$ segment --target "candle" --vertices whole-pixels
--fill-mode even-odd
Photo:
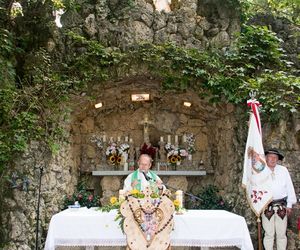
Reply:
[[[160,137],[160,142],[163,142],[164,140],[163,136]]]
[[[103,142],[106,142],[106,135],[104,133],[103,138]]]
[[[183,206],[183,191],[181,190],[177,190],[175,194],[176,194],[176,200],[180,201],[179,202],[179,207],[182,208]]]
[[[118,142],[122,141],[121,140],[120,136],[118,136],[117,139]]]
[[[186,140],[186,134],[184,134],[183,137],[183,141],[185,144]]]
[[[125,199],[125,190],[121,189],[120,191],[119,189],[119,201],[124,201]]]
[[[125,142],[128,142],[128,136],[125,136]]]
[[[130,137],[129,142],[132,143],[133,141],[132,137],[131,139]]]
[[[113,142],[113,137],[110,137],[110,142]]]
[[[128,163],[126,161],[124,164],[124,171],[128,171]]]
[[[178,142],[178,135],[175,135],[175,144],[179,143]]]
[[[168,140],[168,143],[171,143],[171,135],[169,135],[167,136]]]

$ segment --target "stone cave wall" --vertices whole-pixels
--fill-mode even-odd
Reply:
[[[11,189],[11,194],[3,202],[7,209],[3,215],[3,226],[6,235],[9,240],[8,245],[3,249],[12,250],[28,250],[35,249],[35,240],[37,213],[37,204],[39,188],[40,171],[41,166],[42,169],[40,205],[39,240],[41,246],[44,242],[48,228],[48,224],[53,214],[58,213],[62,208],[64,194],[72,193],[77,184],[79,175],[72,158],[72,149],[70,143],[65,141],[60,143],[60,149],[58,153],[54,155],[46,148],[43,142],[32,142],[25,153],[21,156],[16,158],[14,162],[14,171],[18,174],[20,178],[27,177],[29,181],[28,190]],[[16,184],[21,184],[19,179]]]
[[[146,42],[158,44],[162,43],[171,42],[181,46],[192,48],[205,49],[209,47],[215,47],[222,48],[230,45],[234,38],[236,33],[240,31],[240,19],[238,11],[236,10],[225,1],[217,0],[212,1],[198,0],[172,1],[178,3],[174,5],[173,11],[168,13],[156,11],[152,0],[142,0],[134,1],[134,5],[128,5],[128,1],[114,0],[116,1],[99,0],[97,1],[83,1],[78,10],[71,10],[65,13],[62,17],[63,31],[72,31],[83,36],[100,41],[103,45],[111,47],[117,47],[125,49],[137,43]],[[53,37],[49,39],[47,46],[49,51],[58,50],[64,53],[69,53],[75,50],[80,52],[81,48],[76,47],[72,49],[72,42],[67,39],[63,42],[61,32],[53,31]]]

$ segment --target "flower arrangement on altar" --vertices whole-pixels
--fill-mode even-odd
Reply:
[[[186,149],[178,147],[176,147],[170,143],[168,143],[165,145],[165,149],[167,152],[167,156],[168,162],[174,165],[176,165],[180,164],[183,159],[188,156],[188,151]]]
[[[118,146],[116,143],[112,142],[107,148],[105,153],[109,164],[114,165],[120,165],[123,161],[123,163],[127,161],[128,155],[128,151],[130,147],[127,143],[122,143],[122,144]]]

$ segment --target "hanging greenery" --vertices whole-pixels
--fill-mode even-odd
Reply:
[[[45,50],[40,49],[31,54],[32,62],[23,72],[22,78],[15,84],[13,79],[15,72],[8,55],[15,52],[12,45],[12,41],[8,39],[7,31],[2,31],[0,38],[3,40],[1,65],[12,65],[6,68],[7,74],[3,75],[2,83],[7,82],[6,86],[0,90],[0,112],[2,117],[0,134],[1,140],[0,162],[2,167],[11,159],[14,154],[24,150],[29,139],[44,137],[54,149],[57,136],[62,133],[56,121],[60,120],[57,116],[62,114],[59,104],[64,101],[71,92],[86,90],[91,86],[103,83],[108,79],[119,78],[129,74],[148,73],[162,80],[162,90],[184,91],[190,88],[212,102],[218,102],[223,101],[237,104],[245,102],[251,89],[257,91],[259,99],[264,103],[264,111],[278,118],[282,114],[299,111],[300,99],[300,83],[292,63],[287,61],[283,51],[280,46],[281,41],[270,31],[266,27],[248,26],[243,26],[242,32],[235,45],[224,52],[215,50],[203,51],[179,47],[173,44],[154,45],[150,44],[141,44],[124,52],[117,48],[106,48],[98,42],[93,40],[88,40],[74,33],[68,33],[74,44],[85,48],[84,52],[71,54],[66,62],[56,62]]]

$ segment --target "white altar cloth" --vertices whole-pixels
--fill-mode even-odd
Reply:
[[[213,247],[237,246],[243,250],[253,250],[253,247],[245,219],[241,216],[222,210],[189,210],[182,215],[174,215],[175,224],[174,229],[171,234],[171,246],[190,246]],[[97,211],[93,209],[81,208],[74,211],[68,209],[53,216],[50,222],[45,246],[45,250],[55,250],[55,246],[126,246],[126,236],[122,234],[117,222],[114,221],[116,214],[116,210],[110,211],[109,213]]]

